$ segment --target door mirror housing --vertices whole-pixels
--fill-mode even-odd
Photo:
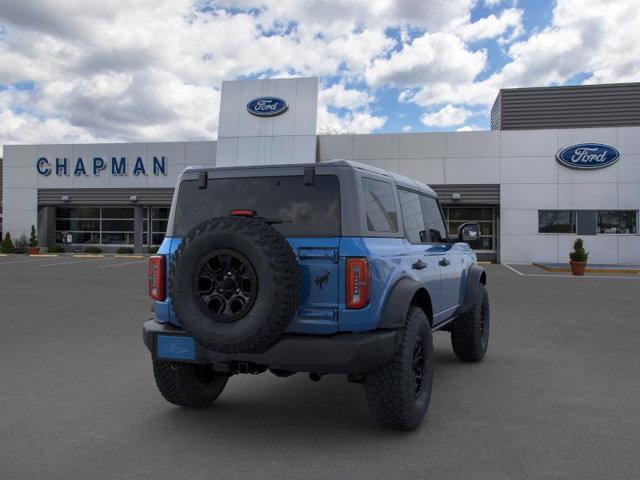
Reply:
[[[463,223],[458,229],[458,241],[468,243],[477,241],[480,237],[480,225],[477,223]]]

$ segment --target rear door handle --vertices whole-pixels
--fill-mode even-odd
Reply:
[[[442,266],[448,266],[452,263],[446,258],[443,258],[439,261],[439,265]]]
[[[427,264],[423,262],[423,261],[419,259],[414,263],[412,265],[412,269],[421,270],[427,267]]]

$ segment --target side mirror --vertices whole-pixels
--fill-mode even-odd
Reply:
[[[477,241],[480,237],[480,225],[477,223],[463,223],[458,229],[458,242],[473,242]]]

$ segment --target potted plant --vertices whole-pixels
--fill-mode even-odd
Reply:
[[[14,253],[14,246],[9,232],[7,232],[4,238],[0,244],[0,252],[5,254]]]
[[[31,255],[36,255],[40,253],[40,248],[36,245],[38,245],[38,243],[35,226],[33,225],[32,224],[31,229],[29,241],[29,246],[28,253]]]
[[[583,240],[579,238],[574,241],[573,250],[570,254],[570,265],[573,276],[583,276],[585,272],[586,267],[589,253],[585,251],[584,246]]]

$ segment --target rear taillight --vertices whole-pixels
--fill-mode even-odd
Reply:
[[[350,309],[355,309],[362,308],[369,303],[370,289],[369,263],[367,258],[348,258],[346,262],[346,307]]]
[[[161,255],[154,255],[149,258],[148,271],[148,289],[150,297],[154,300],[159,301],[165,301],[165,256]]]

